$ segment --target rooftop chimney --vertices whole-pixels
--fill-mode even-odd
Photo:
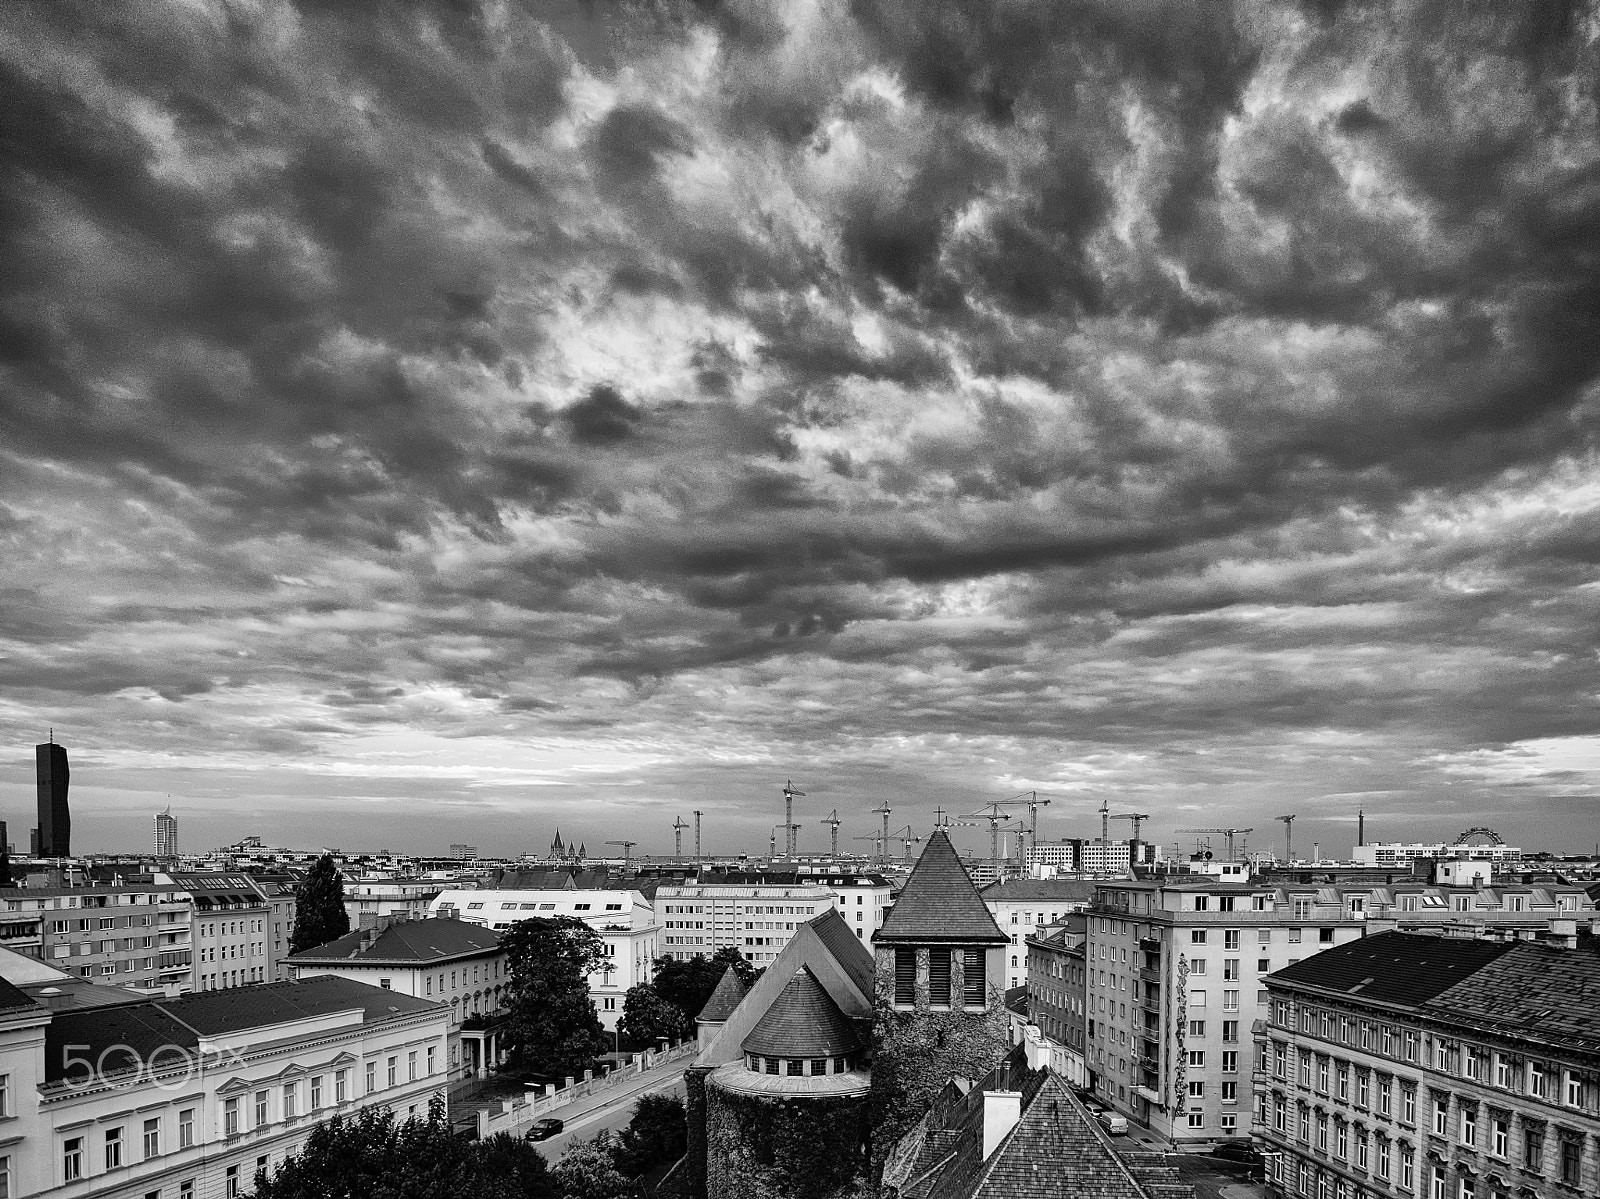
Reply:
[[[1021,1108],[1021,1092],[997,1091],[984,1092],[982,1157],[986,1161],[1020,1120]]]

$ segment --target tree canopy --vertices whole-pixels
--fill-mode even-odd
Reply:
[[[651,1047],[659,1038],[675,1041],[688,1035],[693,1029],[693,1023],[680,1008],[662,998],[652,984],[644,983],[631,987],[625,995],[623,1011],[617,1027],[620,1037],[636,1046]]]
[[[296,904],[295,921],[290,940],[290,952],[295,953],[321,945],[347,934],[350,930],[349,916],[344,906],[343,879],[331,856],[324,853],[317,861],[296,889]]]
[[[666,1094],[644,1094],[637,1101],[632,1119],[616,1140],[615,1159],[618,1170],[631,1178],[643,1175],[659,1165],[677,1161],[687,1150],[687,1126],[685,1104],[677,1096]]]
[[[604,941],[587,923],[570,916],[520,920],[502,934],[500,945],[507,953],[510,974],[506,1019],[501,1029],[513,1063],[542,1073],[559,1076],[573,1075],[588,1067],[608,1046],[608,1039],[588,995],[588,976],[606,961]]]
[[[427,1118],[398,1122],[390,1109],[374,1106],[334,1116],[314,1127],[301,1152],[288,1158],[270,1173],[258,1172],[255,1181],[254,1199],[454,1199],[466,1194],[478,1199],[560,1199],[541,1153],[524,1141],[502,1133],[477,1143],[454,1135],[445,1119],[444,1102],[434,1099]]]
[[[610,1131],[603,1131],[591,1139],[571,1144],[551,1171],[552,1178],[564,1199],[615,1199],[632,1193],[634,1189],[627,1177],[619,1170],[616,1162],[618,1146]]]
[[[703,1008],[729,965],[748,989],[761,973],[745,958],[737,947],[725,946],[708,959],[701,954],[685,960],[666,957],[658,958],[655,963],[656,973],[652,985],[658,996],[679,1009],[691,1024]]]

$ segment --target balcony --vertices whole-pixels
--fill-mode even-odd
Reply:
[[[1159,954],[1161,951],[1161,942],[1159,938],[1141,938],[1138,942],[1138,948],[1147,953]]]
[[[1161,983],[1161,974],[1159,970],[1148,967],[1141,967],[1138,971],[1138,978],[1146,982],[1157,984]]]

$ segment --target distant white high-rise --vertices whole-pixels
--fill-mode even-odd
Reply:
[[[164,811],[154,815],[154,849],[156,857],[163,859],[178,857],[177,820],[170,816],[170,806]]]

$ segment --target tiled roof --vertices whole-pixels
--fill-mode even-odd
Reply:
[[[733,1012],[748,990],[739,978],[734,968],[731,964],[726,969],[708,1000],[697,1016],[696,1021],[713,1022],[723,1022]]]
[[[1178,1199],[1193,1199],[1193,1190],[1179,1183],[1176,1171],[1152,1155],[1120,1150],[1056,1075],[1047,1069],[1028,1070],[1025,1049],[1019,1046],[977,1086],[966,1090],[947,1084],[919,1125],[892,1150],[883,1178],[906,1199]],[[1020,1092],[1021,1118],[986,1159],[982,1156],[985,1094],[996,1091]]]
[[[836,909],[830,907],[807,922],[829,952],[859,990],[868,995],[873,994],[875,966],[872,953],[862,942]]]
[[[1512,950],[1512,944],[1386,931],[1319,952],[1269,976],[1271,980],[1349,994],[1374,1002],[1414,1006],[1433,999]]]
[[[1093,881],[1070,879],[1007,879],[993,882],[982,888],[980,893],[984,900],[990,902],[1022,901],[1089,902],[1093,900],[1097,884]]]
[[[943,830],[934,831],[881,927],[872,935],[875,943],[947,944],[952,943],[1009,944],[1009,938],[1000,930]]]
[[[1519,1037],[1593,1052],[1600,1048],[1600,956],[1590,938],[1584,937],[1575,950],[1518,942],[1462,980],[1428,1000],[1423,1006],[1433,1015],[1478,1025],[1495,1025]]]
[[[784,1058],[828,1057],[856,1052],[862,1045],[855,1027],[828,995],[809,968],[801,966],[740,1046],[744,1052]]]
[[[294,982],[284,982],[191,993],[172,1000],[157,1001],[159,1006],[205,1036],[241,1029],[259,1027],[360,1007],[367,1022],[382,1020],[398,1014],[411,1014],[443,1007],[431,1001],[335,976],[321,976]]]
[[[390,923],[375,935],[358,930],[326,943],[290,956],[287,961],[290,965],[347,964],[354,962],[390,962],[423,964],[491,951],[498,949],[500,934],[483,925],[451,918],[430,919]],[[363,945],[363,936],[370,938],[369,944]]]

